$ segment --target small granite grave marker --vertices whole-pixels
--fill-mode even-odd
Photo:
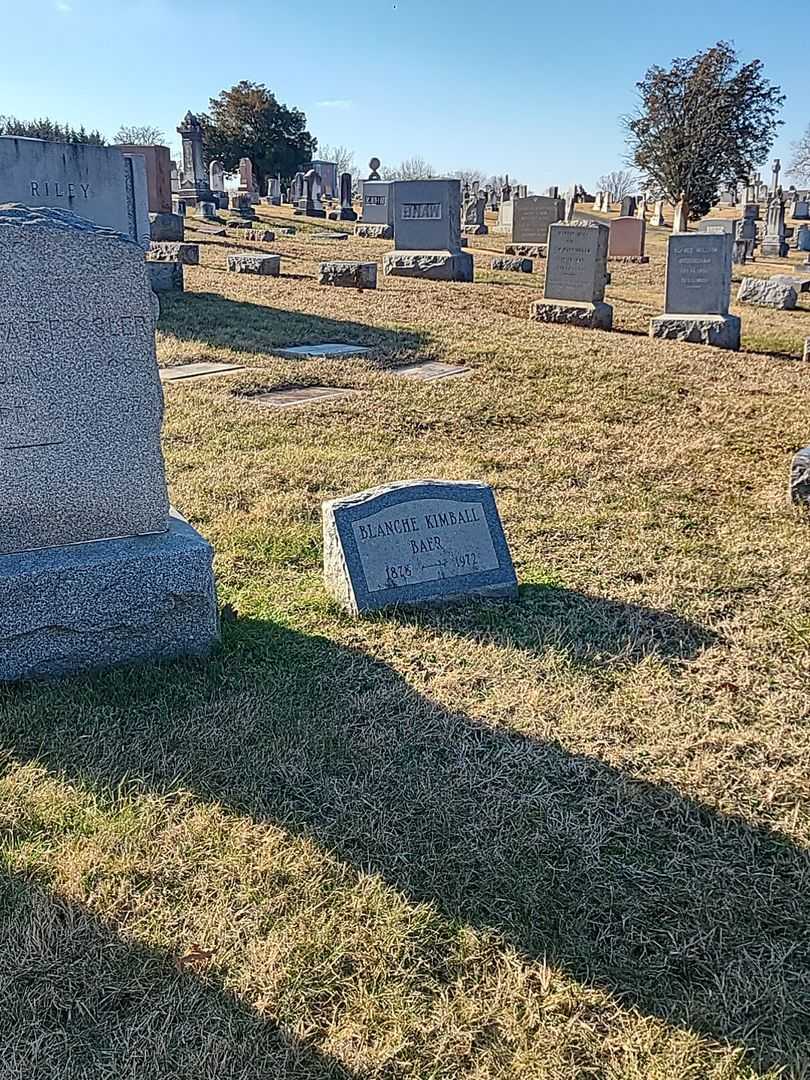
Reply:
[[[327,589],[346,608],[354,614],[400,605],[434,604],[471,598],[516,598],[517,590],[516,576],[491,487],[481,483],[457,483],[427,480],[397,483],[323,503],[324,571]]]

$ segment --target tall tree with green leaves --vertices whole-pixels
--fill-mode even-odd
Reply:
[[[770,83],[763,75],[763,63],[757,59],[742,65],[732,45],[722,42],[689,58],[674,59],[669,70],[654,65],[636,85],[639,99],[635,113],[624,119],[630,151],[630,160],[672,204],[685,196],[691,218],[703,217],[717,200],[719,183],[726,180],[743,180],[766,159],[780,124],[778,113],[785,99],[779,87]]]
[[[242,81],[210,100],[210,112],[199,117],[204,133],[204,152],[207,165],[213,160],[221,160],[228,171],[236,171],[241,157],[250,158],[260,190],[264,190],[267,178],[279,174],[287,180],[311,161],[317,141],[306,129],[306,116],[301,110],[280,104],[264,84]]]
[[[40,118],[29,121],[22,121],[14,117],[0,115],[0,135],[32,138],[55,142],[84,143],[102,146],[106,144],[104,136],[97,130],[87,132],[83,125],[78,129],[53,121],[48,118]]]

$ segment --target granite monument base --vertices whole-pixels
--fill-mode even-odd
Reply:
[[[472,282],[474,278],[474,262],[472,256],[466,252],[434,251],[395,251],[385,254],[383,261],[383,271],[386,276],[403,276],[445,281]]]
[[[393,239],[393,226],[389,224],[358,223],[355,227],[355,235],[362,238],[388,240]]]
[[[319,284],[360,289],[377,289],[377,263],[354,261],[325,261],[320,263],[318,280]]]
[[[175,291],[184,292],[184,277],[183,264],[177,260],[169,261],[154,261],[146,260],[146,266],[150,285],[154,293]]]
[[[609,256],[608,261],[622,264],[640,264],[645,265],[649,263],[649,256],[645,255],[617,255],[615,256]]]
[[[461,225],[461,233],[468,236],[475,235],[487,235],[489,231],[487,225]]]
[[[702,344],[737,351],[740,346],[740,337],[741,323],[739,318],[733,315],[719,315],[665,314],[651,319],[649,334],[652,337]]]
[[[613,310],[612,306],[603,302],[592,303],[580,303],[544,300],[535,302],[531,306],[531,318],[536,321],[575,326],[589,329],[612,330]]]
[[[0,680],[5,682],[71,674],[125,664],[208,655],[219,641],[219,626],[212,564],[213,548],[181,517],[172,510],[166,533],[92,542],[0,556]]]
[[[505,246],[505,254],[514,257],[544,258],[546,254],[546,249],[547,245],[543,244],[527,243],[512,243]]]
[[[764,258],[786,258],[789,253],[789,246],[786,241],[772,240],[765,238],[762,242],[760,248],[760,255]]]
[[[328,212],[328,220],[339,221],[349,221],[356,222],[358,215],[354,210],[346,208],[340,208],[342,209]]]

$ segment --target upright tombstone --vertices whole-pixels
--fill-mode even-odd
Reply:
[[[466,235],[484,235],[488,233],[488,229],[485,223],[486,197],[482,192],[473,191],[464,204],[462,211],[462,233]]]
[[[3,135],[0,139],[0,203],[14,203],[31,207],[50,207],[70,211],[98,224],[128,235],[146,250],[150,242],[150,230],[148,184],[145,160],[141,154],[124,155],[119,148],[54,142]]]
[[[785,204],[780,192],[778,192],[769,200],[768,204],[765,233],[761,246],[761,256],[771,258],[777,258],[788,257],[789,246],[786,240],[785,221]],[[774,164],[775,170],[778,163],[778,159]]]
[[[608,254],[609,258],[636,263],[646,263],[650,260],[645,254],[646,223],[644,219],[639,217],[620,217],[609,224],[609,241]]]
[[[712,345],[721,348],[737,350],[740,344],[740,319],[728,313],[731,279],[732,237],[728,234],[691,233],[671,235],[668,241],[664,314],[652,319],[650,325],[650,336]]]
[[[335,198],[338,193],[338,167],[336,163],[332,162],[317,160],[313,160],[310,164],[310,170],[314,169],[319,175],[321,179],[321,186],[320,197]]]
[[[800,220],[804,221],[810,219],[810,200],[803,198],[795,199],[793,206],[793,215],[794,220]]]
[[[688,229],[689,206],[685,195],[681,195],[674,208],[672,233],[686,233]]]
[[[513,600],[517,595],[517,579],[491,487],[484,484],[426,480],[393,484],[323,503],[324,569],[326,587],[340,604],[355,615],[396,606],[431,605],[476,598]]]
[[[119,144],[117,148],[127,157],[136,155],[143,158],[146,172],[148,213],[171,213],[171,167],[170,152],[167,147],[156,145]]]
[[[326,214],[321,202],[321,177],[315,168],[311,168],[303,177],[304,187],[303,195],[298,205],[299,211],[308,217],[325,218]]]
[[[460,219],[461,205],[461,185],[458,179],[437,179],[433,180],[395,181],[390,186],[392,203],[395,250],[384,255],[383,270],[385,275],[416,277],[438,280],[468,282],[473,280],[473,257],[461,249]]]
[[[281,179],[279,175],[275,177],[269,177],[267,181],[267,193],[266,200],[269,205],[278,206],[281,204]]]
[[[637,199],[633,196],[627,195],[622,198],[621,203],[620,216],[625,217],[635,216],[637,208]]]
[[[646,220],[647,203],[644,195],[641,195],[638,200],[636,210],[636,217],[642,220]]]
[[[208,653],[219,638],[210,545],[170,509],[160,445],[163,400],[155,352],[155,306],[142,250],[128,237],[61,209],[0,205],[0,369],[5,369],[6,406],[0,412],[0,681],[64,674],[116,664]]]
[[[211,193],[211,202],[219,209],[227,209],[228,205],[228,194],[225,189],[225,171],[224,164],[220,161],[212,161],[209,167],[209,185]]]
[[[511,238],[513,244],[524,244],[543,245],[547,243],[550,225],[563,220],[565,209],[564,200],[546,196],[528,196],[514,201]]]
[[[390,183],[381,181],[365,180],[362,185],[362,208],[361,225],[356,226],[356,230],[360,235],[380,239],[393,239],[393,202]]]
[[[656,227],[662,227],[665,225],[665,221],[663,209],[663,199],[658,199],[655,203],[651,224]]]
[[[340,199],[341,204],[340,209],[330,213],[330,219],[346,221],[357,221],[357,214],[353,207],[352,196],[352,174],[349,172],[345,172],[340,175],[339,183]]]
[[[601,222],[584,222],[560,223],[550,225],[549,234],[544,299],[532,304],[531,317],[537,321],[568,324],[583,327],[607,330],[612,328],[612,306],[603,302],[607,280],[607,263],[609,228]]]
[[[203,151],[203,130],[199,119],[189,111],[178,126],[176,131],[181,135],[183,160],[182,177],[178,194],[187,206],[195,206],[202,201],[212,201],[208,173],[205,167]]]
[[[260,200],[254,175],[252,161],[246,157],[242,157],[239,162],[239,185],[237,190],[240,195],[245,195],[249,198],[251,205],[256,205]]]

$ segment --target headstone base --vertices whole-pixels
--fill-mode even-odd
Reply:
[[[358,289],[377,289],[377,263],[354,261],[325,261],[320,263],[318,280],[319,284],[353,288]]]
[[[609,256],[608,261],[610,262],[632,264],[649,264],[649,256],[645,255],[641,256]]]
[[[762,242],[760,248],[760,255],[764,258],[784,258],[788,256],[789,252],[789,246],[787,242],[783,241],[773,241],[766,238]]]
[[[710,315],[666,314],[651,319],[649,333],[651,337],[702,344],[737,351],[740,346],[740,337],[741,323],[738,317],[731,315]]]
[[[743,277],[737,296],[738,303],[746,303],[786,310],[795,309],[798,297],[798,289],[794,286],[793,279],[782,276],[765,279]]]
[[[490,266],[492,270],[508,271],[526,273],[532,273],[534,268],[533,260],[529,258],[509,257],[497,256],[492,258]]]
[[[358,223],[355,227],[355,236],[363,238],[387,240],[393,239],[393,227],[389,224],[368,224]]]
[[[149,214],[150,226],[150,237],[152,241],[161,242],[182,242],[184,238],[184,219],[182,215],[173,213],[163,212],[159,213]]]
[[[280,255],[272,254],[253,254],[241,253],[227,256],[227,268],[230,273],[253,274],[263,276],[279,276],[280,270]]]
[[[118,665],[208,655],[220,639],[212,563],[213,549],[183,518],[172,511],[165,534],[99,541],[0,556],[0,682],[66,675]]]
[[[152,241],[146,259],[150,261],[178,262],[184,265],[199,265],[199,244],[172,242],[158,242]]]
[[[150,285],[153,292],[184,291],[184,283],[183,264],[178,261],[151,261],[147,260],[146,264]]]
[[[505,254],[512,256],[526,257],[531,258],[544,258],[546,254],[546,244],[520,243],[512,243],[505,246]]]
[[[461,225],[461,231],[462,235],[472,236],[477,235],[487,235],[489,231],[487,225]]]
[[[611,305],[601,302],[591,304],[544,300],[531,304],[531,318],[536,321],[575,326],[589,329],[612,330],[613,309]]]
[[[385,275],[423,278],[433,280],[472,282],[474,278],[474,262],[472,256],[466,252],[434,251],[395,251],[386,254],[383,259],[383,271]]]
[[[348,209],[341,209],[334,211],[330,211],[328,215],[328,220],[339,221],[357,221],[357,214],[354,210]]]

